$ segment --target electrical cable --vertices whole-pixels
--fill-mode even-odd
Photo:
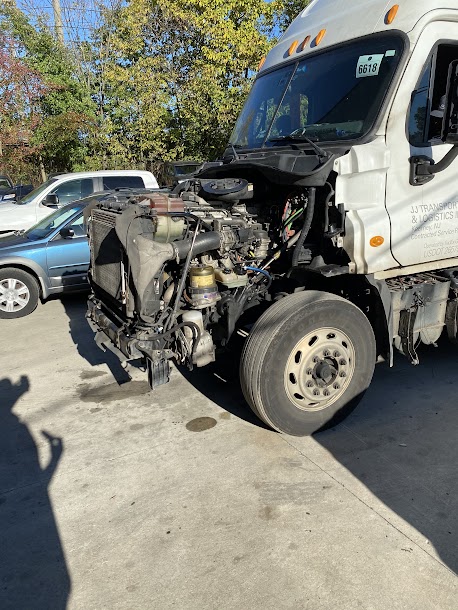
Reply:
[[[314,211],[315,207],[315,202],[316,188],[312,186],[309,190],[309,193],[306,211],[303,227],[301,231],[300,236],[295,247],[292,259],[292,267],[296,267],[298,265],[300,253],[310,230],[313,218]]]

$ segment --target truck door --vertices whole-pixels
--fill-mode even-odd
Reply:
[[[458,171],[457,162],[425,184],[419,186],[410,184],[411,157],[422,155],[432,159],[437,163],[442,159],[451,147],[440,140],[443,108],[443,97],[446,92],[447,75],[450,62],[458,58],[458,41],[458,28],[458,24],[437,22],[426,27],[419,39],[405,72],[390,113],[387,130],[387,145],[391,153],[391,162],[387,177],[386,206],[391,222],[391,247],[394,258],[403,266],[422,264],[458,256],[458,182],[456,178]]]

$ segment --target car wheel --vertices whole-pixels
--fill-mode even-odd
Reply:
[[[34,311],[37,306],[39,297],[39,289],[36,279],[30,274],[20,269],[12,268],[0,269],[0,318],[5,319],[20,318],[28,315]]]
[[[252,410],[266,423],[277,431],[297,436],[305,436],[338,423],[355,408],[371,382],[376,361],[376,348],[373,330],[367,318],[359,308],[342,298],[331,294],[309,291],[285,297],[267,310],[256,322],[245,344],[241,360],[240,375],[243,393]]]

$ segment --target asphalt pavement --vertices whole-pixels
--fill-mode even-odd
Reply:
[[[398,356],[394,370],[379,364],[373,384],[359,408],[341,426],[310,438],[292,438],[269,431],[251,414],[243,399],[237,380],[237,345],[214,366],[192,373],[174,370],[171,383],[150,393],[144,372],[132,366],[126,371],[112,355],[98,350],[84,318],[86,297],[78,295],[43,303],[30,317],[0,323],[0,606],[4,610],[180,609],[187,610],[277,609],[344,610],[456,610],[458,606],[458,416],[457,385],[458,349],[446,342],[420,350],[421,365],[415,368]]]

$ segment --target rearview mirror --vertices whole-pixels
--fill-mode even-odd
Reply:
[[[59,233],[60,233],[61,237],[66,238],[73,238],[75,234],[74,230],[70,228],[62,228]]]
[[[458,60],[456,60],[451,62],[448,75],[446,97],[446,105],[443,122],[442,133],[442,140],[446,143],[456,145],[458,144]]]
[[[59,198],[57,194],[53,193],[52,194],[48,194],[44,199],[42,203],[46,206],[49,207],[55,207],[57,208],[59,204]]]

